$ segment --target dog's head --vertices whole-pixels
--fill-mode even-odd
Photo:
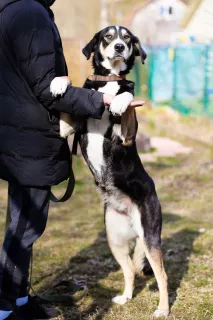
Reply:
[[[85,55],[87,59],[90,59],[92,53],[94,52],[93,64],[96,71],[100,71],[102,74],[104,69],[109,71],[109,73],[120,74],[127,74],[131,69],[133,65],[136,56],[140,56],[143,64],[147,56],[145,52],[141,46],[139,39],[135,36],[127,29],[125,27],[117,26],[112,26],[106,28],[95,34],[93,38],[86,46],[83,50],[83,54]],[[100,68],[103,70],[96,70]]]

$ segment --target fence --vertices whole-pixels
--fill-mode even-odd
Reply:
[[[168,104],[177,110],[184,114],[203,115],[213,117],[213,44],[211,45],[196,44],[192,45],[184,44],[174,48],[167,48],[169,47],[159,48],[155,47],[147,48],[148,54],[148,60],[145,67],[141,65],[140,61],[137,61],[134,69],[131,74],[131,78],[136,82],[136,95],[143,96],[150,99],[155,106]]]

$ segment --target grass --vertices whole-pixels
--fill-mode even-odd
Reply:
[[[199,122],[199,129],[196,121],[192,119],[186,121],[181,117],[172,124],[172,120],[166,122],[162,122],[162,115],[142,114],[139,130],[152,135],[158,135],[173,138],[194,149],[191,154],[169,159],[160,159],[160,163],[185,165],[181,167],[158,167],[143,164],[154,179],[163,210],[163,246],[165,266],[169,279],[169,291],[171,307],[170,320],[213,320],[213,221],[212,217],[213,205],[213,166],[197,166],[201,162],[212,158],[213,149],[208,139],[210,124],[207,120]],[[111,304],[111,298],[123,290],[123,276],[108,247],[105,236],[103,210],[101,202],[97,193],[90,173],[81,159],[75,157],[74,164],[76,179],[76,186],[72,199],[64,204],[51,204],[48,225],[43,237],[35,244],[34,255],[33,285],[37,291],[58,294],[70,294],[71,290],[69,285],[74,280],[81,281],[89,287],[89,294],[72,305],[58,306],[62,313],[64,319],[113,320],[148,320],[157,306],[158,300],[158,292],[155,278],[146,279],[136,276],[134,299],[123,307]],[[0,209],[1,239],[3,235],[7,192],[5,183],[0,182]],[[202,131],[202,142],[183,135],[190,127],[190,133]],[[54,189],[56,193],[62,192],[63,185]],[[168,127],[161,125],[168,122]],[[179,135],[180,127],[183,134]]]

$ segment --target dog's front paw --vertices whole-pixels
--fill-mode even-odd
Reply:
[[[120,295],[122,296],[117,296],[112,299],[112,303],[113,302],[117,304],[123,305],[129,300],[131,299],[129,298],[125,295]]]
[[[62,95],[66,92],[67,88],[70,84],[70,81],[68,77],[55,77],[52,81],[50,87],[50,91],[54,97],[59,96],[57,95]]]
[[[111,104],[109,109],[113,114],[122,115],[127,109],[129,105],[130,105],[134,98],[132,94],[128,92],[124,92],[124,93],[117,95],[113,100]]]
[[[153,318],[167,318],[169,315],[169,310],[161,310],[157,309],[153,314]]]

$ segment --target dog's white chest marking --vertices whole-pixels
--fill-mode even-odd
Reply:
[[[97,172],[100,176],[103,171],[105,164],[103,152],[104,135],[106,132],[110,124],[109,119],[109,111],[105,110],[101,120],[92,119],[88,119],[87,124],[87,131],[88,129],[87,138],[88,138],[87,153],[88,158],[92,166],[92,170],[96,172]],[[112,81],[114,82],[109,82],[103,87],[98,90],[98,91],[109,94],[116,95],[120,87],[116,81]]]
[[[109,82],[105,85],[105,86],[98,89],[98,91],[104,93],[114,95],[116,95],[120,88],[120,86],[117,81],[111,81]]]
[[[110,207],[108,209],[106,215],[106,224],[108,231],[109,234],[110,232],[110,237],[114,244],[119,245],[117,246],[122,246],[128,243],[130,242],[128,241],[134,240],[138,237],[143,240],[143,234],[144,232],[141,223],[141,215],[136,205],[134,204],[133,203],[126,214],[118,213],[114,208]]]

